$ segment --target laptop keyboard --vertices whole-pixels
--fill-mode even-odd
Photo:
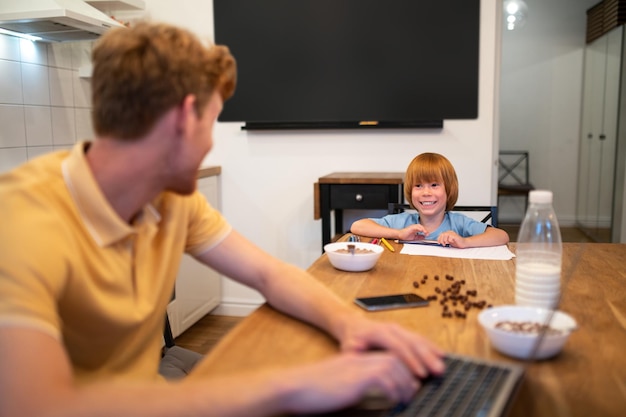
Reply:
[[[446,372],[444,377],[432,377],[422,382],[422,387],[409,404],[396,406],[387,416],[392,417],[416,417],[427,416],[466,417],[489,416],[498,402],[498,411],[502,411],[502,401],[508,402],[508,398],[500,398],[501,389],[507,382],[512,370],[493,364],[474,361],[466,357],[448,357],[445,359],[446,365]],[[510,390],[506,395],[511,395]]]

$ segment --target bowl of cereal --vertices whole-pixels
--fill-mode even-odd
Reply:
[[[538,307],[533,307],[514,305],[507,305],[490,308],[482,311],[478,316],[478,321],[485,331],[493,347],[503,354],[520,359],[546,359],[557,355],[562,349],[572,331],[576,329],[577,323],[571,316],[561,311],[554,311]]]
[[[384,250],[382,246],[363,242],[337,242],[326,244],[323,248],[334,268],[341,270],[352,272],[360,272],[369,270],[373,268]]]

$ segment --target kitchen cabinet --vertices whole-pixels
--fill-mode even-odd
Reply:
[[[623,26],[619,26],[587,45],[585,52],[583,102],[579,156],[579,168],[576,219],[578,227],[593,239],[600,242],[610,242],[613,222],[614,200],[616,186],[624,187],[616,182],[617,174],[616,170],[619,116],[620,108],[619,100],[620,82],[623,78],[621,63],[624,43],[623,39],[624,31]]]
[[[173,298],[168,307],[168,314],[172,331],[175,338],[220,304],[222,287],[220,274],[200,263],[190,256],[185,254],[180,266],[174,291]],[[207,199],[213,207],[220,209],[219,176],[221,170],[217,167],[211,167],[200,171],[198,182],[198,189]]]

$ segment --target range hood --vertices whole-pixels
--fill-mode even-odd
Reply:
[[[0,0],[0,28],[21,34],[36,36],[47,42],[59,42],[89,40],[94,40],[110,28],[123,26],[122,24],[81,0]]]

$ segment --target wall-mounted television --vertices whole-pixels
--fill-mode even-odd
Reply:
[[[479,44],[480,0],[214,0],[215,41],[230,48],[238,63],[238,85],[234,96],[225,105],[219,120],[226,122],[245,122],[243,129],[341,128],[441,128],[445,119],[474,119],[478,117]]]

